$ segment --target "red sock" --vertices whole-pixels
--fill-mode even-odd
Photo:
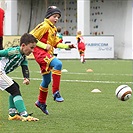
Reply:
[[[53,70],[52,73],[53,82],[52,85],[52,90],[53,94],[57,91],[59,91],[60,84],[61,72],[60,70]]]
[[[46,105],[46,101],[48,92],[48,88],[44,88],[40,86],[39,90],[40,88],[40,92],[38,98],[38,99],[40,103],[45,103]]]

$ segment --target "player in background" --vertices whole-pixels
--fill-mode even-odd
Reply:
[[[27,85],[30,83],[29,75],[28,64],[26,57],[27,56],[29,56],[31,52],[33,52],[34,47],[36,46],[37,40],[30,34],[26,33],[20,37],[20,46],[12,47],[2,50],[0,50],[0,90],[4,91],[4,90],[8,92],[10,94],[9,97],[9,115],[8,119],[10,120],[14,120],[31,121],[36,121],[40,120],[31,116],[27,113],[25,105],[20,91],[18,83],[17,83],[11,78],[7,75],[7,74],[11,72],[18,67],[21,66],[24,79],[23,83]]]
[[[61,32],[61,27],[59,26],[57,26],[57,35],[61,40],[61,44],[63,41],[63,36]]]
[[[62,40],[60,41],[62,44],[63,40],[63,36],[61,32],[61,27],[59,26],[57,26],[57,36]],[[54,48],[54,54],[53,55],[57,57],[59,48]]]
[[[42,110],[42,112],[46,114],[47,116],[49,113],[47,109],[46,110],[47,105],[46,104],[48,92],[49,85],[51,81],[51,75],[52,77],[52,89],[53,99],[58,102],[63,102],[64,100],[62,96],[60,94],[60,82],[61,76],[62,62],[57,58],[53,55],[53,52],[54,48],[64,48],[62,49],[69,48],[74,48],[76,47],[72,44],[66,44],[60,43],[63,41],[55,34],[57,33],[57,29],[55,25],[60,17],[61,17],[61,13],[60,9],[55,6],[49,6],[46,12],[46,14],[43,22],[37,25],[30,33],[31,34],[40,41],[34,49],[33,56],[34,54],[35,59],[40,66],[42,77],[42,81],[39,87],[39,94],[38,99],[35,103],[36,106]]]
[[[84,59],[85,53],[85,42],[83,37],[81,31],[77,31],[77,36],[76,36],[78,47],[78,49],[80,57],[80,60],[83,64],[85,61],[85,57]]]
[[[1,7],[0,10],[0,50],[4,49],[3,48],[3,29],[4,17],[5,13],[3,9]]]

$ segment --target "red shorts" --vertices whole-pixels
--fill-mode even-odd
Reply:
[[[85,50],[85,45],[78,45],[78,50],[86,51]]]
[[[41,71],[42,74],[46,74],[50,72],[52,68],[49,66],[51,61],[55,58],[54,56],[50,54],[45,50],[38,47],[35,47],[34,50],[33,54],[37,63],[39,64]]]

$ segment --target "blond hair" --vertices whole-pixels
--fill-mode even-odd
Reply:
[[[82,34],[81,31],[77,31],[77,35],[81,35]]]

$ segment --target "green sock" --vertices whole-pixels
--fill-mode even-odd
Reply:
[[[12,95],[9,95],[9,112],[10,116],[15,116],[17,112],[16,108],[14,104],[13,97]]]
[[[21,113],[26,111],[26,106],[25,108],[24,102],[21,96],[19,95],[18,95],[13,98],[13,99],[15,106],[17,109],[19,113]]]
[[[14,101],[13,100],[13,96],[11,95],[9,95],[9,110],[11,108],[15,108]]]

